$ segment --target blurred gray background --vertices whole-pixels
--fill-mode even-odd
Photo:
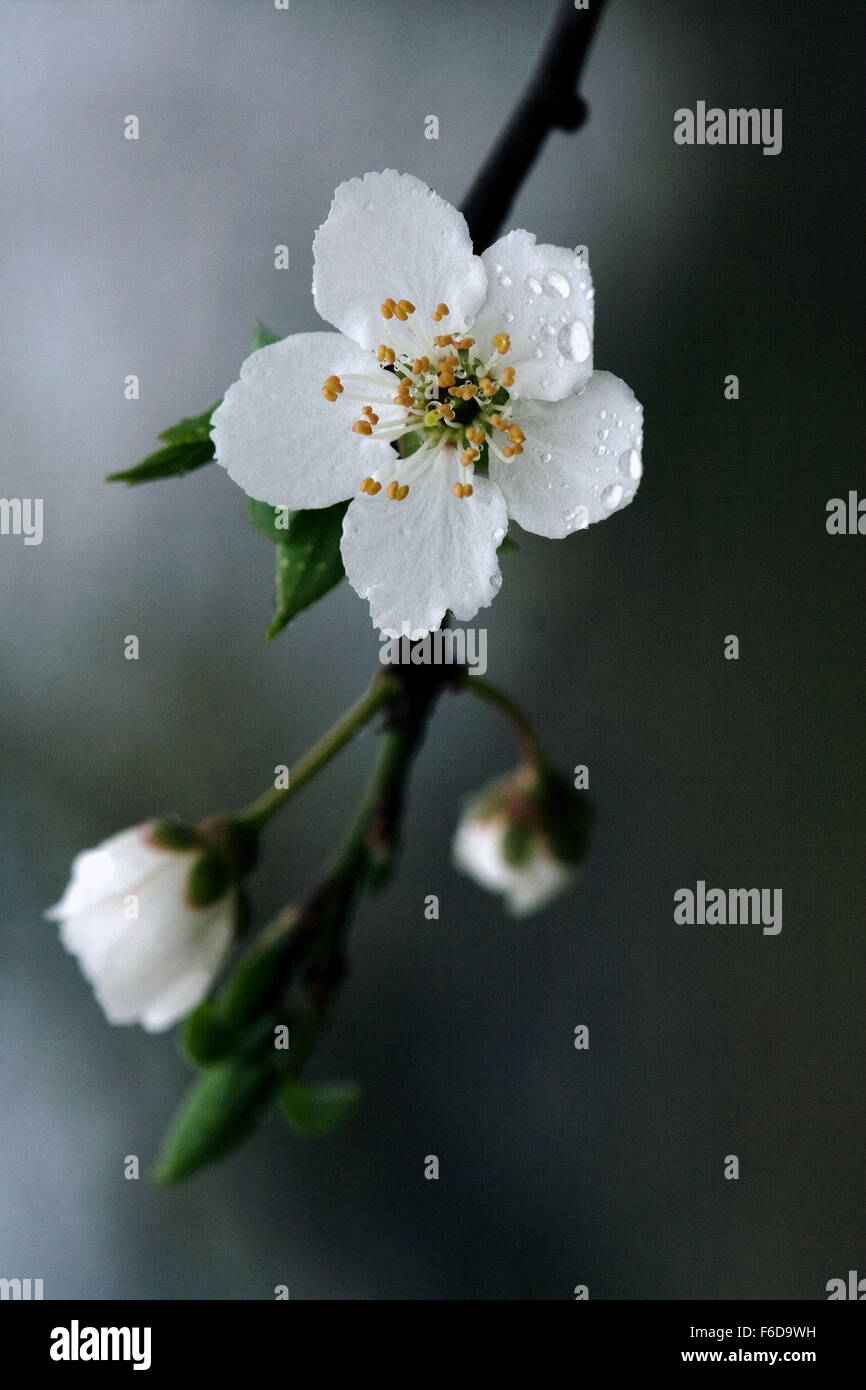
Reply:
[[[508,732],[475,701],[444,700],[416,770],[401,869],[385,897],[364,903],[353,938],[353,973],[311,1075],[360,1079],[368,1100],[347,1131],[325,1142],[299,1142],[275,1119],[237,1156],[168,1194],[122,1178],[124,1154],[148,1162],[189,1078],[172,1037],[109,1027],[41,911],[59,897],[75,852],[158,810],[194,818],[250,800],[361,692],[379,651],[366,607],[345,584],[268,647],[260,641],[271,601],[271,548],[245,520],[244,497],[220,469],[131,491],[101,479],[151,452],[157,431],[212,402],[236,376],[258,316],[280,334],[313,329],[311,240],[339,180],[388,166],[412,172],[458,203],[523,82],[553,8],[544,0],[474,0],[435,20],[400,2],[294,1],[286,14],[266,0],[5,0],[0,9],[2,133],[2,495],[45,498],[44,544],[0,537],[3,619],[0,1275],[44,1278],[46,1298],[270,1298],[281,1283],[297,1298],[570,1298],[577,1282],[604,1299],[824,1298],[826,1281],[863,1265],[864,539],[825,534],[826,499],[866,485],[862,463],[863,190],[859,170],[862,4],[762,0],[610,0],[585,77],[591,120],[578,136],[554,135],[512,213],[544,241],[588,245],[597,291],[596,364],[625,378],[646,406],[645,478],[635,504],[607,524],[557,543],[521,536],[496,603],[478,619],[489,627],[489,672],[532,710],[563,769],[588,763],[598,825],[585,881],[537,920],[517,924],[450,867],[450,839],[460,799],[514,761]],[[259,920],[308,887],[344,825],[375,748],[369,734],[273,824],[254,884]],[[673,892],[698,880],[784,889],[784,929],[674,927]],[[697,102],[784,108],[784,150],[676,147],[672,112]],[[725,634],[739,634],[740,662],[722,659]],[[575,1024],[590,1025],[590,1052],[573,1050]],[[425,1154],[440,1156],[441,1181],[423,1180]],[[125,374],[140,375],[141,400],[123,400]],[[741,400],[723,400],[725,374],[740,375]],[[140,635],[141,660],[123,660],[125,634]],[[275,244],[290,246],[291,270],[273,270]],[[440,895],[440,921],[424,920],[425,894]],[[722,1179],[727,1153],[740,1156],[740,1181]],[[128,113],[140,116],[140,141],[122,139]],[[442,121],[438,143],[422,138],[429,113]]]

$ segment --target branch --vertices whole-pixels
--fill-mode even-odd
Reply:
[[[572,0],[561,0],[557,14],[535,69],[523,95],[467,194],[462,208],[475,248],[481,252],[493,241],[519,189],[530,170],[549,132],[555,128],[573,132],[584,123],[588,109],[576,90],[594,32],[606,0],[589,0],[589,9],[576,9]]]

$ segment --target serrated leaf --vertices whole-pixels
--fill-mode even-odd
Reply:
[[[280,1105],[288,1122],[295,1132],[305,1137],[320,1137],[325,1136],[344,1123],[354,1114],[361,1102],[362,1096],[361,1089],[353,1082],[339,1082],[307,1084],[292,1079],[281,1084],[278,1094]]]
[[[342,502],[326,508],[288,513],[288,526],[283,531],[274,526],[272,539],[276,539],[275,558],[275,604],[273,616],[265,634],[265,640],[271,640],[296,616],[331,590],[343,577],[344,571],[340,547],[343,519],[348,503]],[[261,518],[253,520],[262,529]]]
[[[259,320],[256,322],[251,350],[255,351],[280,341],[279,337],[273,333],[270,329]]]
[[[152,1175],[154,1182],[162,1186],[186,1178],[205,1165],[226,1155],[248,1137],[256,1127],[274,1092],[277,1078],[272,1068],[262,1061],[231,1059],[211,1067],[188,1093],[169,1131]]]
[[[183,476],[211,462],[214,456],[214,446],[210,438],[171,444],[149,456],[133,468],[108,475],[106,482],[126,482],[130,486],[166,478]]]
[[[158,437],[169,444],[179,444],[192,443],[203,440],[209,440],[212,415],[221,402],[216,400],[208,409],[198,416],[184,418],[177,424],[160,433]]]

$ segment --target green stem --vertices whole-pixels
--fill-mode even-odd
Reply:
[[[469,690],[484,702],[495,708],[508,719],[526,757],[533,765],[539,768],[545,766],[547,760],[531,721],[523,709],[510,697],[483,677],[474,675],[463,680],[462,688]]]
[[[258,830],[359,732],[375,714],[392,700],[399,689],[398,683],[387,674],[377,674],[364,696],[309,750],[289,772],[286,788],[273,788],[264,793],[234,817],[236,823]]]

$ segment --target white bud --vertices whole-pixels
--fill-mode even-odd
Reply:
[[[79,854],[73,862],[70,881],[60,902],[45,915],[59,923],[62,943],[77,959],[110,1023],[120,1024],[140,1023],[148,1031],[165,1031],[186,1014],[203,998],[225,958],[233,936],[234,894],[230,888],[206,907],[195,907],[186,895],[190,870],[202,854],[200,848],[162,848],[151,839],[152,823],[124,830],[93,849]],[[138,901],[138,916],[131,920],[125,906],[133,893]]]
[[[575,875],[573,868],[553,856],[542,833],[531,836],[519,865],[508,861],[505,844],[510,822],[504,815],[498,814],[485,818],[471,810],[458,823],[453,849],[455,864],[484,888],[503,895],[507,909],[516,916],[524,916],[541,909],[572,881]]]

